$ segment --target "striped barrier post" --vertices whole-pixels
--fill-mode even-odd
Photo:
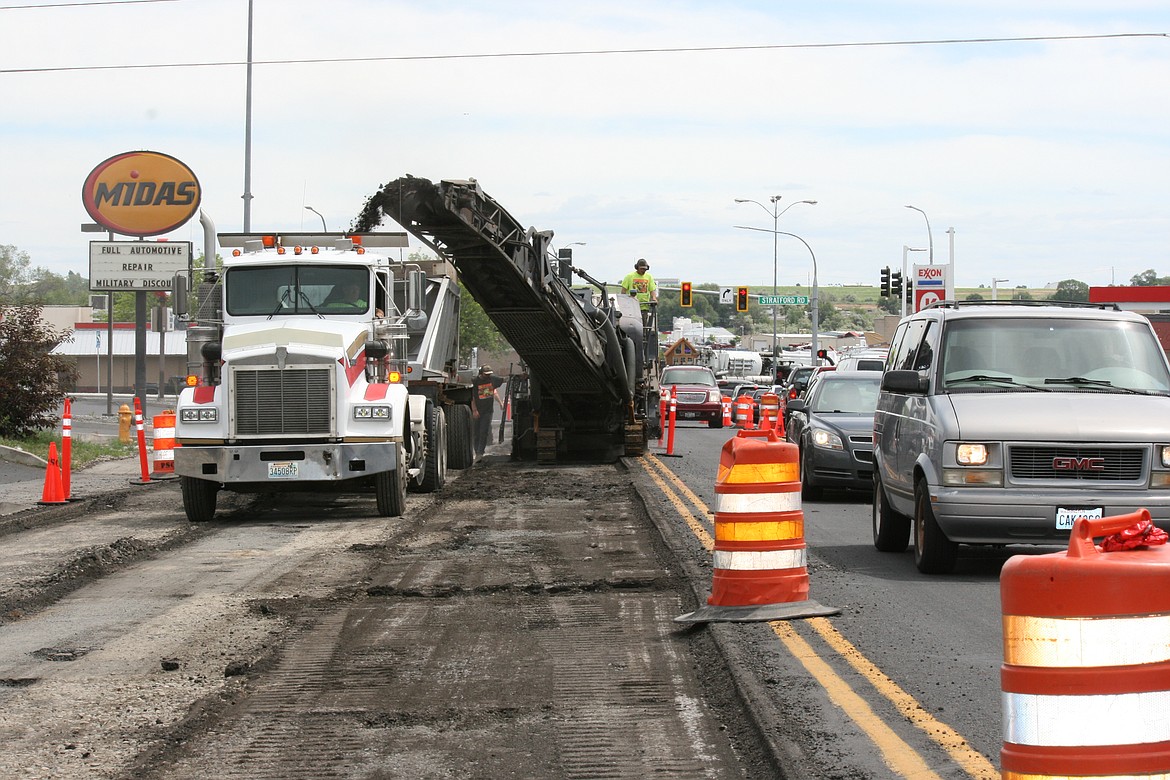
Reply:
[[[669,429],[668,433],[666,455],[673,455],[677,413],[677,386],[672,385],[670,390],[669,405]]]
[[[134,421],[137,438],[137,445],[139,458],[141,478],[137,480],[130,480],[136,484],[146,484],[150,482],[150,478],[147,460],[143,412],[140,399],[135,395],[134,402]]]
[[[1097,548],[1092,538],[1133,531],[1142,522],[1165,542],[1165,534],[1149,524],[1150,514],[1144,509],[1123,516],[1075,520],[1067,552],[1036,556],[1014,556],[1002,567],[1001,580],[1004,662],[1001,670],[1003,725],[1001,764],[1003,780],[1054,780],[1058,778],[1170,778],[1170,621],[1170,547],[1165,545],[1108,552],[1110,538]]]
[[[681,623],[710,622],[748,622],[836,615],[840,610],[810,600],[806,547],[804,541],[798,447],[779,438],[774,430],[743,430],[723,446],[716,483],[715,530],[712,590],[706,606],[673,619]]]
[[[62,455],[61,474],[62,494],[67,501],[71,495],[71,464],[72,442],[72,424],[71,399],[67,397],[64,400],[64,406],[62,420]]]
[[[726,395],[721,396],[722,418],[722,423],[725,428],[734,425],[734,421],[732,415],[732,401],[730,397]]]

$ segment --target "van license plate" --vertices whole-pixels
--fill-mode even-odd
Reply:
[[[297,462],[270,462],[268,465],[268,479],[297,479],[299,475],[299,468]]]
[[[1058,508],[1056,514],[1056,530],[1071,530],[1075,520],[1079,518],[1092,519],[1101,519],[1103,516],[1103,510],[1100,506],[1095,508]]]

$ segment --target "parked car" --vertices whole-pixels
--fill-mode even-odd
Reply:
[[[879,394],[881,371],[835,371],[821,373],[814,379],[805,398],[792,399],[788,402],[789,420],[786,430],[786,438],[800,447],[800,473],[804,498],[817,499],[825,487],[872,490],[873,418]]]
[[[1149,321],[1142,315],[1088,304],[1042,305],[1016,302],[953,302],[929,307],[901,321],[895,333],[874,419],[873,541],[877,549],[889,552],[905,551],[913,531],[916,565],[923,573],[943,573],[953,569],[960,544],[1065,544],[1075,519],[1120,515],[1146,507],[1159,527],[1170,528],[1170,366]]]
[[[672,387],[676,389],[676,419],[706,421],[710,428],[723,428],[722,394],[711,369],[705,366],[684,365],[665,367],[660,380],[660,391],[668,398]]]
[[[838,371],[865,370],[870,371],[883,371],[889,350],[872,348],[851,352],[840,358],[835,366]]]

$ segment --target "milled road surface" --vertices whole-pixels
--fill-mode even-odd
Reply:
[[[95,501],[85,513],[71,507],[37,514],[37,523],[9,524],[0,551],[0,777],[150,778],[777,777],[742,711],[705,632],[682,629],[671,618],[693,608],[684,582],[620,466],[537,467],[490,457],[431,496],[411,494],[405,519],[377,518],[372,497],[221,495],[218,521],[199,527],[185,523],[175,483]]]

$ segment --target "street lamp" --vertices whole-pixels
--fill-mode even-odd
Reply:
[[[928,250],[917,248],[912,248],[905,245],[903,247],[902,278],[903,292],[901,296],[900,313],[904,319],[907,313],[905,290],[910,283],[907,273],[907,256],[909,252],[920,252]]]
[[[324,232],[328,232],[325,219],[323,215],[311,206],[306,205],[304,208],[309,211],[317,215],[321,220]]]
[[[933,239],[929,219],[927,216],[925,211],[913,205],[906,205],[905,207],[919,212],[923,215],[927,225],[928,230],[929,252],[929,263],[933,266]]]
[[[773,209],[769,209],[757,200],[736,198],[735,203],[754,203],[762,208],[773,217],[774,256],[773,261],[773,297],[778,295],[777,279],[778,275],[778,219],[789,209],[798,204],[817,205],[817,200],[805,200],[793,202],[781,210],[777,210],[781,195],[773,195],[769,199]],[[773,333],[772,346],[772,365],[773,385],[777,380],[778,354],[777,343],[777,306],[773,305],[772,310],[773,319],[772,326]],[[814,328],[813,355],[815,358],[815,313],[816,309],[815,284],[815,262],[814,265],[814,294],[812,299],[814,316]],[[741,228],[745,229],[757,229],[755,228]]]
[[[1008,279],[1000,279],[992,278],[992,301],[997,301],[997,287],[1000,282],[1004,282],[1011,281]]]

